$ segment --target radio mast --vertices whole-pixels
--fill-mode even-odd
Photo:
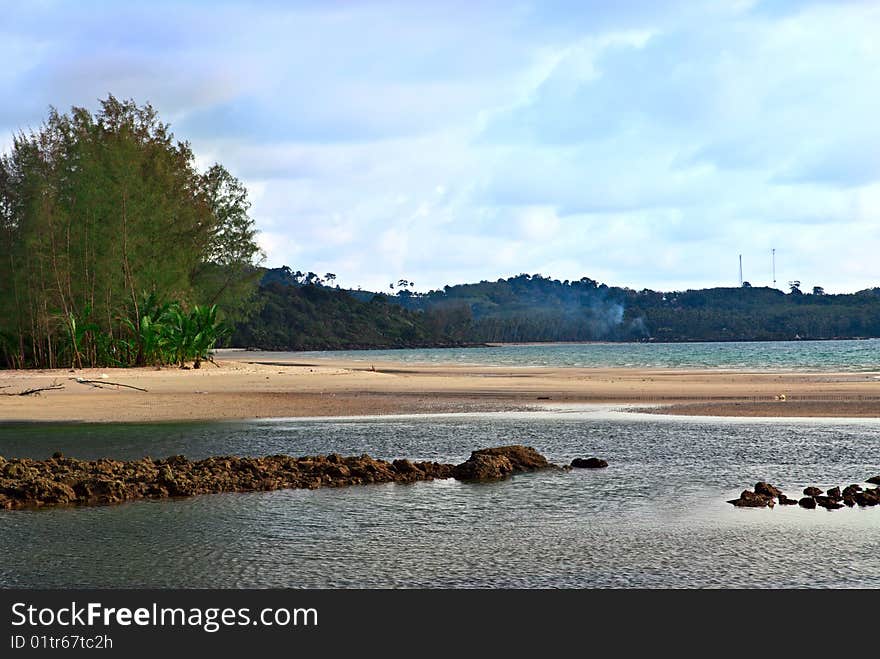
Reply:
[[[773,283],[773,287],[776,288],[775,262],[775,248],[771,249],[772,272]]]
[[[739,258],[739,282],[741,288],[743,284],[742,258],[742,256],[740,253]]]

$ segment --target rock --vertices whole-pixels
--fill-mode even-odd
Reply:
[[[856,504],[862,507],[871,507],[880,504],[880,497],[876,490],[867,490],[865,491],[856,493],[853,498]]]
[[[831,510],[857,506],[870,507],[880,505],[880,487],[870,488],[863,490],[859,484],[851,484],[843,488],[835,487],[828,489],[824,494],[818,487],[810,486],[803,490],[805,496],[798,500],[790,499],[776,487],[764,482],[757,482],[753,491],[743,491],[739,499],[729,501],[732,505],[744,507],[762,507],[767,504],[772,507],[774,496],[778,501],[780,505],[792,505],[797,504],[804,508],[814,509],[818,506]],[[770,500],[770,504],[765,503],[766,498]]]
[[[766,482],[757,482],[754,487],[754,493],[761,494],[772,497],[778,497],[783,494],[779,489]]]
[[[11,462],[7,462],[3,467],[3,474],[10,479],[22,478],[26,471],[25,466],[19,462],[13,461]]]
[[[866,482],[869,483],[873,484],[880,485],[880,475],[867,478]]]
[[[555,466],[548,462],[545,457],[532,448],[519,445],[512,445],[474,451],[467,461],[454,467],[452,474],[454,478],[467,481],[480,480],[496,480],[504,478],[512,474],[554,468]]]
[[[772,496],[757,493],[747,490],[743,490],[738,499],[727,501],[737,507],[774,507],[774,500]]]
[[[434,462],[418,462],[414,465],[428,478],[445,479],[453,477],[454,466],[452,465]]]
[[[555,467],[546,458],[533,448],[520,445],[509,445],[500,447],[481,449],[473,452],[472,455],[501,456],[508,458],[512,465],[515,473],[541,470]]]
[[[823,507],[830,510],[842,508],[843,504],[838,503],[835,499],[829,496],[819,495],[814,497],[815,502],[818,506]]]
[[[398,459],[393,461],[393,466],[396,471],[403,474],[412,473],[418,470],[413,463],[408,460],[404,459]]]
[[[842,497],[845,498],[852,497],[856,493],[861,491],[862,487],[857,484],[851,484],[843,489],[842,493]]]
[[[507,457],[498,455],[479,455],[473,454],[466,462],[456,466],[453,471],[453,477],[459,480],[472,481],[499,480],[505,478],[514,472],[513,464]]]
[[[0,461],[0,508],[7,509],[35,506],[72,504],[89,505],[116,503],[135,499],[177,497],[224,492],[248,492],[295,488],[337,487],[370,483],[410,483],[441,478],[459,477],[468,480],[495,480],[516,473],[556,467],[534,449],[521,446],[509,446],[474,451],[468,461],[458,466],[434,462],[386,461],[374,459],[368,455],[345,457],[339,455],[294,457],[283,455],[255,458],[220,456],[193,462],[184,456],[174,456],[161,460],[146,458],[135,461],[98,460],[88,461],[59,457],[41,461],[18,459]]]
[[[22,482],[13,488],[6,488],[5,494],[14,498],[31,500],[35,505],[54,504],[68,504],[74,502],[77,498],[76,494],[70,486],[44,477],[36,477]]]
[[[576,468],[586,468],[590,469],[603,468],[607,467],[608,463],[603,459],[593,457],[588,458],[576,458],[572,461],[570,466]]]

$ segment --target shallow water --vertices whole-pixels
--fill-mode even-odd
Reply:
[[[336,359],[360,361],[390,361],[410,363],[500,366],[673,368],[770,369],[817,371],[880,371],[880,339],[861,340],[694,343],[573,343],[526,345],[511,345],[475,348],[459,348],[303,352],[224,352],[224,358],[257,360]]]
[[[459,462],[474,448],[511,443],[531,444],[560,464],[578,456],[600,455],[611,463],[608,469],[520,475],[498,484],[465,484],[450,480],[427,483],[205,496],[182,500],[137,502],[109,507],[0,512],[0,586],[59,587],[880,587],[880,509],[806,510],[798,508],[736,509],[724,502],[759,480],[769,480],[793,496],[806,485],[839,486],[880,473],[880,421],[798,420],[757,421],[644,417],[598,411],[152,425],[0,426],[0,455],[42,458],[57,450],[80,458],[163,456],[179,453],[195,458],[226,453],[243,455],[339,453]]]

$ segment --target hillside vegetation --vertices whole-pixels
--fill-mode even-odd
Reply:
[[[489,342],[609,341],[728,341],[859,338],[880,336],[880,289],[870,289],[847,295],[827,295],[820,291],[804,294],[795,285],[789,293],[765,287],[717,288],[676,292],[641,291],[604,285],[588,278],[568,282],[527,274],[495,281],[452,286],[420,295],[403,288],[394,297],[363,291],[347,291],[329,286],[328,280],[311,273],[292,273],[289,268],[266,270],[258,300],[262,310],[255,318],[240,325],[233,338],[234,344],[276,349],[327,349],[479,344]]]

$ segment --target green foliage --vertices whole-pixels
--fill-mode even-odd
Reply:
[[[611,341],[710,341],[860,338],[880,336],[880,288],[844,295],[829,295],[820,287],[815,287],[811,295],[800,290],[800,281],[788,295],[777,289],[755,286],[667,292],[610,287],[587,278],[563,282],[538,275],[523,274],[512,278],[449,287],[425,294],[397,295],[389,299],[407,308],[435,317],[440,330],[455,339],[467,342],[580,341],[604,340]]]
[[[178,142],[150,105],[141,106],[109,96],[95,115],[80,107],[64,115],[53,109],[39,131],[15,136],[11,152],[0,157],[0,336],[0,357],[8,366],[71,367],[162,363],[165,357],[158,325],[169,309],[156,306],[156,300],[178,300],[180,308],[221,305],[228,320],[238,320],[253,312],[260,257],[245,187],[219,164],[202,173],[196,171],[194,155],[186,142]]]
[[[232,343],[240,346],[274,350],[307,350],[412,347],[423,346],[454,345],[458,343],[449,337],[424,314],[408,311],[378,295],[367,301],[360,301],[347,292],[315,284],[293,285],[270,279],[259,292],[260,311],[248,321],[238,325],[232,336]]]

